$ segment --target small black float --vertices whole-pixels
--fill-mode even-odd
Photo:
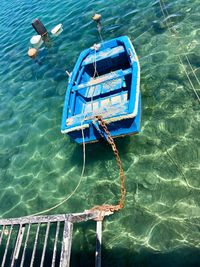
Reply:
[[[47,30],[43,24],[39,19],[35,19],[32,23],[32,25],[36,32],[43,37],[44,36],[48,35],[48,31]]]

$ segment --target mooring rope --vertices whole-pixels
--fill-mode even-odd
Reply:
[[[191,70],[197,81],[200,86],[200,82],[191,64],[187,55],[184,51],[185,51],[183,44],[180,38],[179,38],[180,40],[180,44],[183,49],[183,54],[185,57],[187,61],[189,66],[190,66]],[[160,0],[160,3],[163,15],[164,15],[164,10],[165,8],[166,13],[169,18],[169,20],[172,24],[171,18],[170,20],[170,15],[165,5],[164,0]],[[178,35],[178,33],[175,29],[174,32],[177,37],[179,37]],[[162,7],[161,2],[163,5],[164,9]],[[167,21],[166,22],[167,24]],[[172,31],[171,32],[172,34]]]
[[[169,14],[167,10],[163,0],[159,0],[159,4],[160,4],[161,11],[165,19],[166,24],[169,32],[172,36],[174,34],[178,37],[179,37],[177,32],[176,30],[174,31],[171,30],[167,21],[167,18],[165,14],[164,9],[166,10],[166,13],[169,18],[170,23],[171,21]],[[179,60],[187,77],[192,88],[199,102],[200,102],[200,97],[197,92],[197,91],[192,82],[189,76],[181,58],[179,54],[178,56]],[[183,50],[183,54],[188,63],[191,70],[199,85],[200,85],[200,82],[190,62],[188,57],[184,51],[184,48]],[[180,44],[183,49],[183,45],[181,41],[180,40]]]
[[[103,39],[101,31],[102,29],[101,22],[97,23],[97,28],[101,42],[103,43],[104,42]]]
[[[96,50],[97,48],[95,44],[94,46],[94,53],[95,51],[94,59],[93,63],[94,71],[92,79],[96,79],[95,78],[96,75],[98,78],[99,75],[97,71],[97,67],[96,54]],[[94,91],[95,91],[92,85],[93,91],[91,98],[91,108],[93,112],[93,103]]]
[[[103,219],[103,214],[105,214],[105,212],[111,212],[118,211],[124,207],[125,201],[126,192],[125,185],[125,175],[123,170],[122,163],[120,158],[119,153],[112,137],[111,136],[109,131],[104,120],[103,120],[102,116],[95,116],[96,121],[97,120],[104,131],[106,135],[108,143],[110,144],[114,153],[119,170],[120,180],[121,183],[120,190],[121,193],[119,201],[117,205],[112,205],[104,204],[99,206],[95,206],[88,211],[94,212],[95,211],[100,211],[101,213],[98,219],[101,220]],[[81,183],[84,175],[86,159],[85,144],[84,132],[83,127],[81,127],[82,136],[83,142],[83,164],[82,169],[81,176],[77,185],[70,195],[52,207],[42,211],[27,216],[25,217],[30,217],[44,214],[53,210],[54,210],[65,203],[75,194]],[[96,48],[94,45],[95,55],[93,64],[94,68],[94,73],[92,79],[94,79],[96,75],[99,76],[98,72],[97,71],[96,52]],[[82,126],[85,120],[85,116],[83,113],[84,117],[80,125]],[[93,103],[93,97],[94,91],[91,98],[92,105]]]
[[[122,163],[120,158],[119,153],[112,137],[111,136],[109,131],[102,117],[100,116],[96,116],[96,118],[104,131],[106,135],[108,143],[110,144],[115,156],[118,168],[119,168],[120,182],[121,183],[120,188],[120,192],[121,192],[119,201],[117,205],[112,205],[106,204],[95,206],[92,208],[87,211],[89,211],[93,212],[98,211],[100,211],[100,214],[98,220],[102,220],[106,212],[110,212],[112,213],[120,210],[124,207],[125,203],[126,190],[125,187],[125,175],[123,170]],[[82,127],[81,132],[82,130],[83,146],[83,163],[81,175],[80,179],[77,185],[71,194],[66,198],[52,207],[42,211],[27,216],[25,217],[30,217],[44,214],[53,210],[54,210],[68,201],[75,193],[79,187],[82,181],[84,175],[86,158],[85,147],[84,131]]]
[[[81,128],[83,141],[83,162],[81,174],[80,178],[78,182],[78,183],[73,191],[64,199],[63,200],[52,207],[47,209],[40,212],[35,213],[27,216],[25,217],[30,217],[44,214],[53,210],[54,210],[60,206],[65,203],[75,194],[79,187],[83,179],[84,174],[85,170],[86,158],[85,141],[84,132],[83,128]]]
[[[89,210],[92,212],[97,211],[100,211],[100,216],[96,219],[101,220],[103,219],[103,214],[106,212],[113,212],[118,211],[124,207],[125,201],[126,192],[125,185],[125,175],[123,169],[121,160],[117,148],[113,139],[110,134],[110,133],[102,116],[98,115],[99,116],[94,116],[94,119],[98,121],[103,130],[106,135],[108,143],[110,144],[113,151],[116,159],[117,165],[119,169],[120,183],[121,183],[120,188],[121,193],[120,198],[120,199],[117,205],[112,205],[106,204],[95,206]],[[95,55],[93,64],[94,68],[94,73],[92,79],[94,79],[96,75],[99,76],[98,72],[97,71],[96,52],[96,48],[94,45]],[[108,83],[109,91],[111,92],[112,82],[111,80],[111,85],[109,84]],[[93,104],[93,99],[94,89],[92,95],[91,99],[91,103]],[[111,106],[111,99],[110,101],[110,108]],[[93,106],[92,105],[92,110],[93,110]],[[99,33],[100,35],[100,30]]]
[[[111,136],[111,135],[104,120],[103,120],[102,116],[98,116],[96,117],[99,122],[99,123],[104,131],[106,135],[108,143],[110,144],[115,156],[117,163],[117,165],[119,169],[120,180],[121,184],[120,189],[121,193],[119,202],[117,206],[121,207],[120,208],[120,209],[124,207],[125,201],[126,192],[125,185],[125,179],[126,179],[123,168],[121,160],[119,154],[119,152],[113,139]]]
[[[179,172],[185,181],[186,184],[188,188],[195,190],[198,190],[199,192],[200,188],[199,187],[195,187],[190,184],[187,179],[187,178],[179,165],[171,155],[167,149],[166,152],[171,161],[176,167]]]
[[[123,207],[124,209],[126,192],[125,185],[125,175],[123,169],[121,160],[117,148],[113,139],[111,136],[109,131],[104,120],[103,120],[102,116],[96,116],[96,118],[95,118],[99,123],[103,130],[106,135],[107,140],[109,144],[110,144],[115,156],[118,168],[119,168],[120,184],[120,198],[118,203],[119,204],[115,205],[106,204],[95,206],[89,210],[92,212],[96,211],[100,211],[100,214],[98,218],[95,219],[98,220],[103,220],[104,216],[105,213],[109,213],[108,214],[121,210]]]

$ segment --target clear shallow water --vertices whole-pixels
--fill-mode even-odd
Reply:
[[[133,42],[139,57],[141,66],[142,114],[142,131],[139,135],[116,140],[127,177],[126,186],[127,190],[126,209],[105,220],[103,242],[103,266],[198,266],[200,259],[199,247],[200,233],[200,192],[199,137],[200,127],[199,104],[185,73],[185,68],[194,87],[199,90],[200,86],[194,74],[200,79],[200,58],[199,1],[165,1],[165,7],[170,16],[166,20],[161,11],[159,1],[78,1],[30,1],[2,1],[0,13],[1,36],[0,43],[0,103],[0,215],[5,218],[31,214],[53,206],[72,192],[79,181],[82,167],[82,148],[60,133],[60,123],[66,85],[65,69],[71,71],[80,51],[98,41],[98,36],[94,25],[90,18],[95,10],[103,15],[103,39],[109,39],[121,35],[128,35]],[[119,189],[118,174],[114,157],[108,144],[86,145],[86,167],[84,179],[75,195],[64,205],[57,209],[53,213],[75,212],[87,209],[97,204],[117,202]],[[26,56],[30,38],[34,33],[30,23],[36,17],[40,18],[49,30],[62,21],[64,30],[62,34],[53,40],[51,45],[39,53],[40,65],[32,61]],[[73,266],[93,266],[94,233],[90,230],[95,228],[93,223],[75,227],[72,261]],[[167,30],[167,26],[178,32],[173,34]],[[188,56],[192,69],[185,58],[184,53]]]

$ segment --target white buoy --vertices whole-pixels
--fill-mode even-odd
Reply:
[[[57,25],[51,30],[52,35],[55,35],[59,33],[59,32],[63,30],[62,28],[62,24],[61,23]]]
[[[36,35],[34,36],[30,39],[30,43],[33,45],[37,45],[42,41],[42,37],[40,35]]]

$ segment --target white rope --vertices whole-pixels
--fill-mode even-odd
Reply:
[[[190,184],[187,179],[184,173],[179,165],[171,155],[167,149],[166,148],[166,152],[171,161],[176,167],[179,172],[184,179],[186,184],[188,188],[192,189],[197,190],[199,191],[200,189],[199,187],[195,187]]]
[[[186,53],[184,52],[185,50],[183,46],[183,44],[180,38],[179,37],[180,41],[181,46],[183,49],[183,54],[185,57],[195,77],[199,85],[200,85],[200,82],[190,62]],[[163,7],[165,8],[166,13],[169,18],[170,23],[171,21],[170,16],[168,11],[167,10],[166,6],[165,5],[164,0],[159,0],[163,3]],[[179,36],[178,37],[178,33],[175,29],[175,34],[176,34],[178,38]],[[164,11],[162,8],[162,12],[164,15]]]
[[[94,73],[92,79],[94,79],[96,75],[99,76],[98,71],[97,73],[97,68],[96,55],[96,50],[97,48],[94,44],[94,48],[95,54],[93,63],[94,69]]]
[[[194,86],[188,74],[184,65],[180,56],[179,55],[179,59],[181,63],[181,64],[186,75],[193,90],[199,102],[200,102],[200,98],[197,92],[197,91]]]
[[[86,157],[85,148],[85,142],[84,133],[83,129],[81,129],[82,133],[83,143],[83,162],[81,175],[79,181],[77,185],[70,195],[68,196],[60,202],[54,206],[52,207],[37,213],[26,216],[27,217],[35,216],[44,214],[45,213],[49,212],[57,208],[68,201],[76,192],[78,189],[83,179],[84,174],[85,170]]]
[[[197,92],[197,91],[192,82],[186,69],[180,56],[179,54],[178,57],[185,73],[194,92],[199,102],[200,102],[200,97]],[[168,28],[168,30],[172,36],[173,33],[168,24],[166,15],[165,14],[163,7],[164,7],[166,11],[167,16],[169,17],[169,21],[171,22],[168,11],[167,10],[163,0],[159,0],[160,7],[163,15],[166,21],[166,24]],[[200,82],[194,71],[186,53],[184,52],[184,48],[183,50],[183,54],[187,61],[191,70],[197,81],[200,86]],[[182,49],[183,47],[183,45],[181,41],[180,42]],[[178,34],[176,30],[176,35],[178,35]],[[163,6],[162,5],[163,3]]]
[[[97,49],[94,44],[94,48],[95,54],[93,63],[94,69],[94,73],[92,79],[94,79],[96,75],[99,76],[98,71],[97,73],[97,69],[96,54],[96,49]],[[93,112],[93,97],[95,89],[93,88],[96,88],[92,86],[93,90],[92,96],[91,99],[91,106]]]
[[[101,28],[101,23],[98,23],[97,26],[97,28],[101,42],[103,43],[104,41],[102,37],[101,31],[102,27]]]

